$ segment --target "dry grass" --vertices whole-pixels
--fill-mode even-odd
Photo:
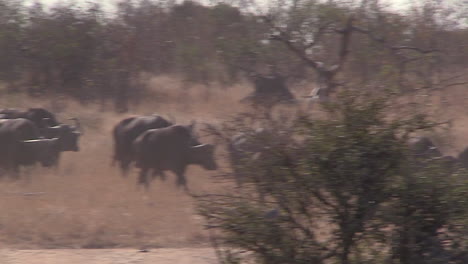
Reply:
[[[46,99],[33,99],[15,95],[0,100],[3,107],[18,107],[42,106],[57,112],[60,120],[75,116],[79,118],[86,130],[80,142],[81,151],[76,153],[65,152],[58,171],[42,168],[31,168],[24,172],[30,177],[23,177],[20,181],[0,180],[0,207],[2,211],[0,218],[0,245],[24,248],[44,247],[48,248],[77,247],[93,248],[110,247],[149,246],[153,247],[199,245],[207,242],[200,218],[196,216],[192,198],[183,191],[176,188],[172,174],[165,182],[158,179],[154,181],[149,192],[136,188],[136,169],[126,178],[122,178],[117,168],[111,166],[112,141],[111,136],[111,128],[121,119],[132,114],[160,113],[164,116],[172,115],[180,123],[188,123],[192,120],[203,122],[215,122],[244,108],[238,104],[238,99],[249,92],[243,87],[233,87],[223,90],[211,86],[210,99],[204,99],[208,92],[199,87],[184,88],[180,82],[165,78],[152,80],[155,93],[163,94],[166,98],[155,103],[149,98],[131,109],[130,113],[122,115],[107,111],[100,111],[103,106],[93,105],[81,105],[73,101],[62,98]],[[187,172],[189,186],[193,192],[202,192],[212,190],[221,186],[211,179],[216,173],[193,166]],[[209,142],[210,138],[203,138],[202,141]]]
[[[119,171],[111,165],[111,153],[112,149],[111,130],[114,124],[124,117],[135,114],[159,113],[165,116],[171,115],[180,123],[187,123],[194,119],[203,122],[216,123],[235,113],[247,109],[237,101],[250,92],[250,87],[243,85],[225,88],[215,87],[185,87],[182,82],[168,77],[151,79],[152,89],[146,100],[131,109],[130,113],[121,115],[108,111],[101,111],[107,107],[95,105],[84,106],[66,98],[40,99],[33,99],[18,95],[0,98],[0,104],[4,107],[17,107],[42,106],[57,112],[60,121],[72,116],[78,116],[87,130],[81,140],[81,151],[76,153],[69,152],[65,153],[58,171],[41,168],[30,169],[26,172],[31,176],[14,182],[4,179],[0,183],[0,245],[21,248],[78,248],[137,247],[149,246],[154,247],[194,246],[208,243],[202,226],[203,220],[196,216],[193,201],[187,194],[175,187],[173,174],[165,182],[154,180],[149,193],[136,188],[136,171],[132,172],[128,178],[121,177]],[[439,113],[440,118],[454,118],[452,133],[454,147],[446,147],[447,151],[460,151],[468,142],[468,111],[464,106],[465,101],[463,87],[446,95],[448,101],[446,110]],[[221,188],[221,184],[214,182],[212,178],[218,172],[209,172],[197,167],[190,167],[187,174],[190,188],[197,193]],[[435,104],[439,104],[440,94],[431,97]],[[209,137],[201,140],[207,142]]]

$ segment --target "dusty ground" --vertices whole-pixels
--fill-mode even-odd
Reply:
[[[110,105],[81,105],[67,99],[32,99],[16,95],[0,98],[0,107],[15,107],[42,106],[57,112],[60,120],[75,116],[80,118],[86,130],[80,142],[81,150],[76,153],[68,152],[63,155],[59,170],[32,168],[24,171],[24,176],[19,182],[0,178],[0,264],[72,264],[85,263],[89,264],[132,263],[190,263],[195,264],[216,263],[213,250],[209,248],[206,232],[203,228],[204,221],[197,215],[194,201],[190,196],[175,187],[174,179],[171,174],[166,181],[155,180],[148,192],[136,188],[136,170],[124,179],[115,167],[111,166],[112,143],[110,134],[113,125],[128,115],[156,113],[176,118],[178,123],[187,124],[192,120],[200,122],[216,123],[246,108],[237,102],[249,92],[249,87],[232,87],[226,90],[215,87],[186,89],[180,82],[167,78],[157,78],[152,81],[154,96],[150,96],[127,114],[121,115],[113,113]],[[448,154],[456,154],[468,145],[468,113],[465,107],[465,91],[462,87],[450,94],[445,94],[443,100],[437,95],[427,98],[428,111],[439,120],[453,120],[451,130],[438,135],[437,144]],[[189,186],[193,192],[202,193],[220,189],[225,185],[213,180],[219,172],[206,171],[197,167],[190,167],[187,176]],[[218,149],[218,162],[225,170],[227,165],[223,160],[222,149]],[[200,141],[208,143],[212,140],[208,137],[202,137]],[[149,248],[151,252],[138,252],[142,248]]]
[[[209,248],[177,248],[175,249],[154,249],[147,252],[140,252],[134,249],[78,249],[44,250],[0,250],[0,264],[84,264],[156,264],[212,264],[217,263],[213,249]]]

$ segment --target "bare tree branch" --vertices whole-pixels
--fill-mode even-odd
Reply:
[[[306,44],[304,48],[307,49],[316,46],[319,41],[326,32],[326,30],[334,23],[330,21],[328,22],[321,26],[320,25],[318,29],[315,33],[311,42]]]

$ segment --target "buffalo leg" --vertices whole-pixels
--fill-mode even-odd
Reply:
[[[15,160],[11,159],[7,161],[6,166],[6,171],[10,177],[10,179],[17,180],[19,179],[20,171],[20,167]]]
[[[184,168],[176,171],[175,172],[177,178],[176,181],[177,187],[179,187],[179,188],[183,186],[185,190],[185,191],[189,191],[187,185],[187,181],[185,175],[185,168]]]
[[[19,166],[12,166],[10,172],[10,177],[15,180],[18,180],[20,177],[20,170]]]
[[[156,169],[153,169],[152,177],[153,179],[157,177],[158,176],[164,181],[166,180],[166,176],[164,172],[160,170]]]
[[[147,176],[148,172],[148,168],[142,167],[140,171],[138,182],[138,185],[143,185],[148,191],[149,185],[149,184]]]
[[[11,180],[17,180],[19,177],[19,166],[15,160],[9,159],[5,162],[5,174],[7,174]]]
[[[58,174],[59,170],[60,154],[59,152],[52,166],[54,170],[55,174]]]
[[[125,178],[128,174],[128,171],[130,166],[131,160],[127,159],[121,159],[119,163],[123,178],[124,176]]]

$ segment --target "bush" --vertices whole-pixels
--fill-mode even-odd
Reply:
[[[413,260],[428,260],[434,245],[427,242],[440,237],[441,232],[448,238],[453,231],[450,226],[457,223],[465,213],[461,196],[466,185],[461,171],[454,169],[447,175],[444,162],[429,162],[425,164],[414,159],[406,143],[409,136],[421,130],[426,130],[434,126],[419,114],[408,118],[388,118],[389,99],[343,93],[335,103],[323,106],[327,118],[317,119],[302,116],[296,118],[293,132],[288,124],[278,127],[280,123],[270,120],[275,129],[269,129],[270,137],[261,136],[263,147],[260,153],[247,153],[246,158],[241,161],[244,185],[230,193],[204,195],[199,197],[200,214],[207,219],[209,228],[216,234],[213,238],[220,247],[221,260],[226,263],[243,263],[253,258],[258,263],[373,263],[386,260],[398,263],[420,263]],[[450,246],[458,244],[457,253],[450,251],[439,239],[438,248],[451,261],[463,255],[460,246],[463,242],[452,237]],[[410,258],[401,257],[404,251],[409,254]],[[295,143],[280,144],[287,141]],[[284,140],[286,134],[290,139]]]

